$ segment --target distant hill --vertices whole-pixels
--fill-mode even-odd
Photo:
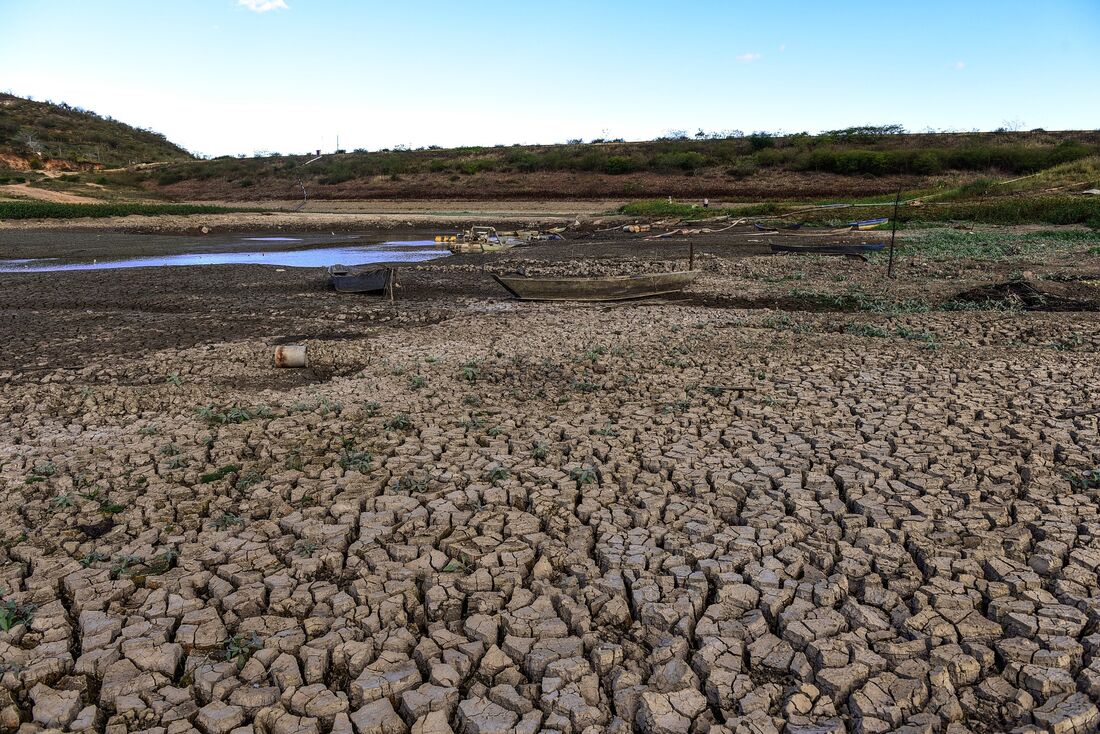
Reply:
[[[168,141],[162,134],[137,128],[91,111],[68,105],[34,101],[7,94],[0,94],[0,168],[14,169],[79,170],[122,167],[141,163],[190,160],[194,157],[182,148]]]
[[[633,142],[600,140],[554,145],[403,149],[325,154],[195,160],[117,175],[119,184],[140,185],[148,192],[181,200],[264,200],[301,198],[304,187],[310,199],[521,199],[719,197],[734,201],[874,196],[898,191],[943,191],[975,178],[1020,178],[1057,166],[1095,159],[1100,153],[1100,131],[945,133],[905,134],[898,126],[849,128],[816,135],[768,135],[676,136],[650,141]]]

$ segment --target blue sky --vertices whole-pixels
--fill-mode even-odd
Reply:
[[[505,2],[493,0],[395,2],[298,0],[0,0],[0,91],[75,104],[158,132],[196,152],[209,155],[335,148],[337,134],[343,148],[549,142],[601,136],[647,139],[675,129],[816,131],[860,124],[900,123],[911,130],[1000,128],[1097,129],[1100,122],[1100,0],[933,0],[918,2],[791,0],[783,3],[730,0]]]

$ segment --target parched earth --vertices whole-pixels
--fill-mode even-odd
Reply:
[[[462,262],[411,270],[397,305],[287,288],[289,275],[246,268],[207,268],[204,283],[158,270],[132,276],[149,287],[128,301],[109,273],[80,274],[67,291],[44,289],[42,276],[11,276],[2,299],[19,347],[0,371],[0,662],[0,725],[9,730],[287,733],[708,732],[1090,732],[1100,721],[1100,412],[1096,314],[977,311],[902,313],[785,312],[732,307],[751,281],[764,293],[798,267],[800,289],[858,277],[862,264],[833,259],[799,264],[754,257],[710,262],[694,293],[678,299],[602,305],[523,304],[488,295]],[[310,370],[274,371],[270,349],[291,339],[309,344]],[[101,321],[118,317],[120,337]]]

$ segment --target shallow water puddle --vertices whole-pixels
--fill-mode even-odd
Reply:
[[[271,251],[250,250],[207,253],[184,253],[171,255],[113,260],[102,260],[65,262],[57,258],[27,259],[0,259],[0,272],[40,272],[113,269],[160,266],[245,265],[264,265],[301,268],[325,267],[335,264],[356,265],[389,262],[421,262],[449,255],[449,251],[432,241],[392,241],[368,245],[352,246],[345,245],[293,250]],[[300,241],[295,238],[245,238],[250,241],[285,242]]]

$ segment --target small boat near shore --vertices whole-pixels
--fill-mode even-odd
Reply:
[[[890,220],[885,217],[872,219],[849,222],[847,226],[856,231],[869,230],[886,223]]]
[[[862,255],[883,250],[886,243],[838,243],[795,245],[788,245],[768,242],[773,253],[780,254],[838,255]]]
[[[393,267],[381,265],[356,267],[350,267],[342,265],[334,265],[327,269],[329,286],[336,291],[342,293],[364,293],[383,294],[389,286],[393,275]]]
[[[766,224],[759,222],[753,222],[753,225],[756,230],[762,232],[778,232],[781,227]],[[784,224],[783,229],[792,230],[799,230],[802,226],[802,222],[795,222]]]
[[[681,291],[699,276],[699,271],[674,271],[670,272],[617,276],[571,277],[528,277],[521,275],[493,276],[496,281],[512,295],[521,300],[574,301],[610,301],[642,298]]]

